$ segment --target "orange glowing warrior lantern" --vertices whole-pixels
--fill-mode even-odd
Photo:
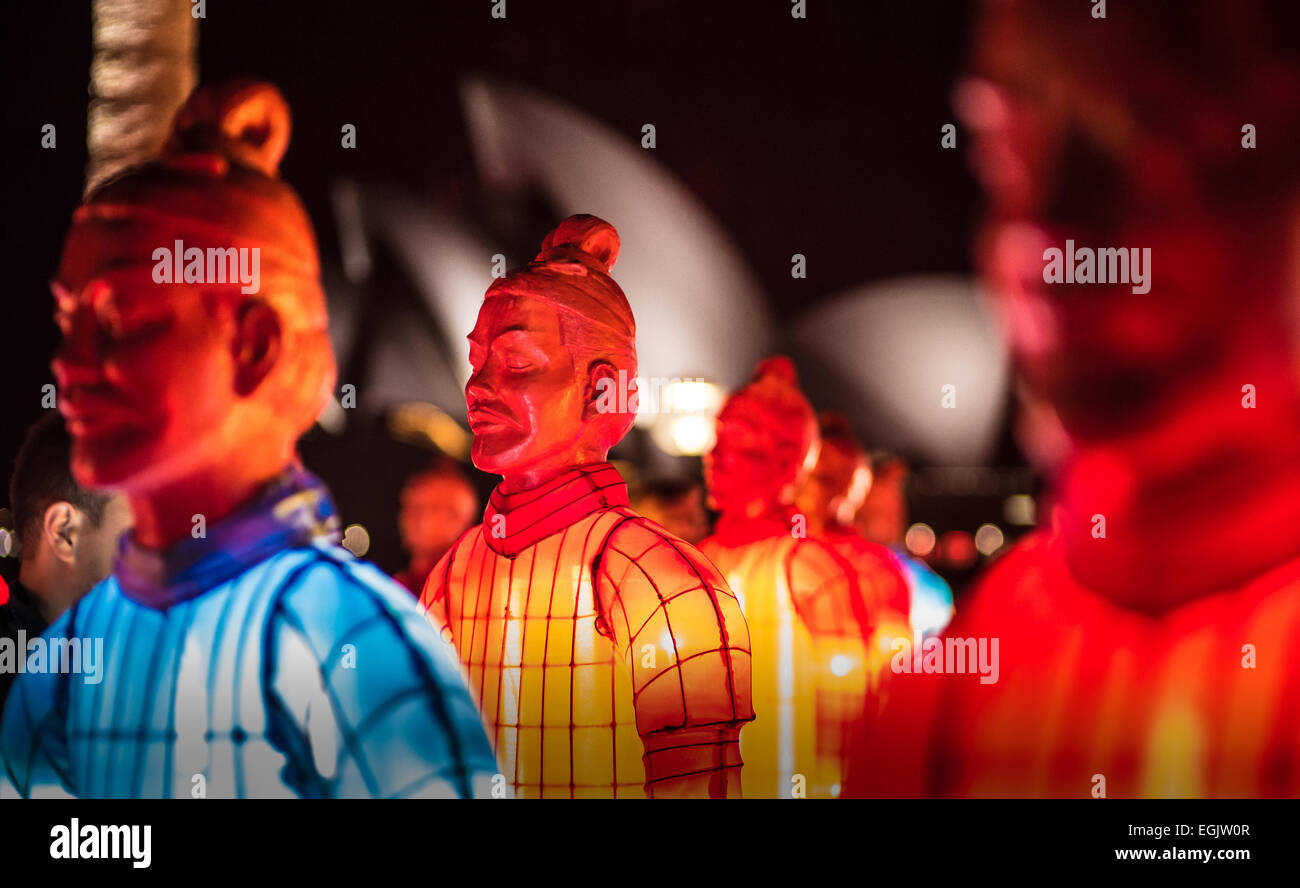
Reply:
[[[53,288],[62,342],[52,365],[70,438],[72,473],[84,487],[119,489],[129,501],[136,525],[123,540],[113,570],[49,628],[50,637],[95,639],[96,682],[65,669],[27,669],[17,678],[0,723],[0,796],[153,797],[485,797],[491,792],[495,760],[458,667],[406,592],[338,544],[338,514],[325,485],[299,462],[295,445],[329,401],[336,375],[314,231],[298,195],[278,174],[292,131],[289,106],[270,83],[239,80],[200,87],[186,100],[160,153],[95,188],[74,214]],[[343,662],[352,646],[367,651],[356,663]]]
[[[717,564],[741,602],[750,630],[754,653],[754,703],[757,719],[742,735],[745,796],[775,797],[840,795],[846,739],[858,721],[881,660],[868,646],[875,623],[854,567],[826,541],[808,536],[806,516],[796,514],[792,504],[818,454],[818,428],[812,409],[798,388],[794,366],[779,356],[761,363],[751,384],[729,398],[718,417],[716,443],[704,460],[711,505],[721,513],[715,532],[700,547]]]
[[[593,216],[571,216],[547,236],[536,259],[490,286],[469,341],[472,372],[466,391],[474,463],[501,476],[480,524],[468,531],[434,569],[420,599],[463,663],[505,775],[519,797],[736,796],[740,791],[739,728],[751,719],[749,635],[737,600],[718,571],[699,551],[629,508],[626,484],[605,456],[632,426],[634,412],[613,388],[636,375],[635,324],[627,299],[610,276],[620,242],[613,226]]]

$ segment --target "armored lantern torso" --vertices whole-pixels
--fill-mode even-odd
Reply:
[[[115,571],[46,631],[46,639],[80,641],[94,652],[70,672],[47,664],[20,677],[6,706],[0,740],[0,795],[131,798],[186,797],[487,797],[495,763],[455,664],[406,593],[377,570],[334,544],[334,511],[322,484],[295,470],[241,512],[209,527],[207,536],[156,554],[127,543]]]
[[[1120,606],[1074,580],[1055,541],[1042,531],[1024,537],[988,571],[947,633],[953,638],[1000,638],[997,680],[988,684],[980,675],[946,672],[902,675],[878,724],[858,750],[849,789],[855,796],[1070,797],[1242,798],[1292,796],[1300,792],[1300,674],[1293,641],[1300,612],[1300,561],[1293,559],[1245,583],[1160,612],[1144,613]]]
[[[757,720],[742,732],[741,753],[747,763],[742,776],[746,798],[836,797],[842,792],[845,748],[862,715],[876,666],[866,644],[871,628],[853,568],[827,544],[818,540],[797,538],[787,532],[756,539],[730,540],[716,535],[702,542],[701,550],[716,563],[740,601],[749,628],[754,654],[753,691]]]
[[[886,614],[903,625],[895,627],[906,632],[911,609],[910,594],[908,579],[900,562],[887,547],[871,542],[850,529],[830,528],[823,537],[856,571],[861,593],[871,614]]]
[[[1004,634],[1000,681],[978,691],[955,681],[953,722],[977,728],[962,739],[947,738],[947,794],[1075,796],[1093,792],[1098,774],[1105,775],[1105,794],[1114,797],[1236,797],[1293,796],[1300,791],[1300,683],[1293,638],[1300,611],[1300,562],[1291,560],[1254,580],[1151,616],[1127,610],[1073,581],[1050,540],[1030,537],[986,578],[961,632],[970,635]],[[1024,768],[1008,769],[1008,749],[1020,751]],[[999,616],[1016,612],[1015,621]]]
[[[629,509],[625,483],[612,466],[601,464],[576,468],[540,488],[508,497],[494,491],[482,524],[467,532],[432,573],[421,600],[461,659],[507,780],[520,797],[643,797],[657,780],[643,765],[644,741],[652,734],[704,727],[736,729],[750,718],[748,637],[739,605],[717,571],[696,549]],[[740,759],[734,750],[727,767],[740,768]]]

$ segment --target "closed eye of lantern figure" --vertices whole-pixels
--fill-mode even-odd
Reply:
[[[495,762],[459,670],[406,592],[338,545],[338,519],[326,487],[299,464],[294,445],[325,405],[335,374],[313,232],[296,194],[277,175],[289,137],[289,109],[270,84],[240,82],[197,90],[177,114],[171,139],[158,158],[96,189],[74,215],[54,289],[63,341],[53,366],[72,441],[72,470],[81,484],[123,490],[137,520],[112,573],[49,629],[50,637],[103,641],[96,675],[49,671],[21,674],[6,705],[0,736],[0,795],[104,797],[459,797],[488,794]]]
[[[750,631],[754,654],[754,703],[757,719],[742,736],[745,794],[751,797],[835,797],[842,789],[844,749],[859,720],[878,667],[867,644],[876,624],[856,568],[829,543],[805,533],[806,520],[794,513],[794,500],[819,452],[816,416],[799,389],[793,363],[781,356],[761,362],[751,383],[728,399],[718,416],[716,445],[705,457],[705,477],[712,506],[721,514],[715,532],[700,547],[717,565],[740,600]]]
[[[536,259],[490,286],[469,341],[472,374],[465,389],[475,465],[502,476],[480,523],[465,534],[432,572],[420,600],[460,656],[507,779],[518,797],[737,796],[740,791],[739,728],[751,719],[749,638],[738,603],[715,567],[694,548],[629,508],[626,484],[605,457],[635,420],[624,399],[609,396],[611,386],[636,375],[635,324],[626,297],[609,275],[620,243],[614,227],[590,215],[571,216],[547,236]]]

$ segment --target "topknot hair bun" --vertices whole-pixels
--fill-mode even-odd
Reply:
[[[212,165],[213,156],[260,172],[270,178],[277,178],[280,163],[288,147],[291,133],[291,117],[288,105],[281,92],[271,83],[249,80],[237,80],[196,89],[176,114],[171,134],[162,152],[163,162],[176,166]]]
[[[620,238],[615,227],[601,218],[588,214],[577,214],[567,218],[546,236],[535,262],[543,262],[574,250],[578,251],[595,260],[600,271],[608,275],[616,263],[620,248]]]
[[[790,358],[782,355],[775,355],[763,359],[757,366],[753,378],[753,383],[768,378],[770,378],[795,388],[798,386],[798,378],[796,369]]]

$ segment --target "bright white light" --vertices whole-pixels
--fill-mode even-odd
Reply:
[[[853,669],[853,659],[846,655],[836,655],[831,658],[829,666],[831,673],[838,677],[846,676]]]
[[[12,537],[9,531],[5,529],[0,529],[0,557],[6,557],[10,555],[12,550]]]
[[[714,419],[724,400],[724,394],[721,388],[713,383],[695,379],[676,379],[659,386],[652,379],[649,384],[641,380],[638,419],[651,424],[651,437],[662,450],[673,456],[697,456],[712,448],[715,437]]]
[[[676,456],[692,456],[699,455],[711,448],[714,442],[715,425],[712,417],[701,415],[667,415],[660,418],[651,430],[651,435],[656,444],[668,454]]]
[[[923,557],[929,554],[934,549],[936,542],[936,535],[932,528],[924,523],[915,523],[909,527],[905,534],[904,541],[909,552],[918,557]]]
[[[357,557],[362,557],[367,553],[371,543],[368,531],[361,524],[351,524],[345,530],[341,545]]]
[[[681,380],[671,382],[662,388],[660,409],[665,412],[682,413],[702,413],[713,415],[720,409],[723,399],[723,392],[717,385],[701,380]]]
[[[995,525],[987,523],[980,526],[975,533],[975,544],[978,551],[985,556],[990,556],[999,550],[1005,543],[1004,533]]]

